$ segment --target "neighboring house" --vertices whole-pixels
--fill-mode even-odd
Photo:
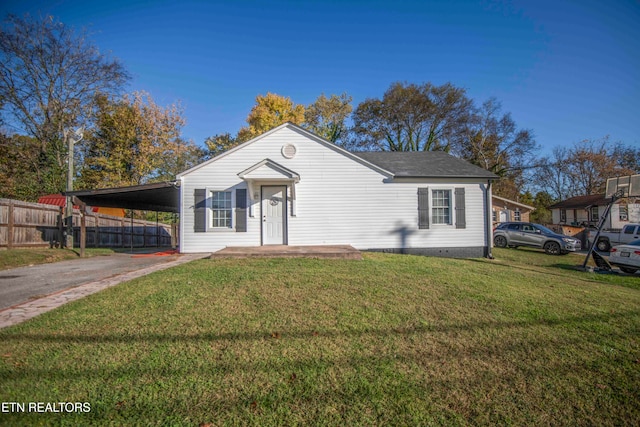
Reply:
[[[524,204],[494,195],[492,197],[492,219],[494,226],[504,222],[509,222],[513,221],[520,222],[530,222],[530,214],[535,208],[535,207]]]
[[[561,225],[590,226],[596,226],[606,211],[607,206],[612,199],[606,198],[604,194],[595,194],[597,195],[579,196],[567,199],[549,207],[552,213],[553,224]],[[618,200],[612,205],[610,215],[606,220],[604,224],[604,228],[620,228],[629,223],[636,223],[640,222],[640,206],[634,198],[623,198]]]
[[[287,123],[178,175],[181,211],[180,250],[186,253],[215,251],[228,246],[291,245],[328,245],[347,244],[359,249],[458,257],[478,257],[490,255],[492,237],[491,210],[491,182],[498,178],[492,173],[442,152],[349,152],[295,125]]]

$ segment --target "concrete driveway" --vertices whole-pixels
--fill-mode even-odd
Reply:
[[[0,327],[9,326],[59,306],[65,303],[99,291],[107,287],[166,268],[209,256],[211,254],[196,254],[161,256],[146,256],[126,254],[113,254],[106,256],[102,256],[51,263],[0,271]]]

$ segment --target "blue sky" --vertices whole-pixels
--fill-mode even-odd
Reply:
[[[532,129],[543,152],[584,139],[597,139],[606,136],[631,146],[640,147],[640,0],[588,1],[305,1],[79,1],[73,0],[23,1],[3,1],[0,12],[32,15],[51,14],[70,26],[89,28],[95,45],[121,60],[134,77],[127,91],[146,90],[161,106],[181,101],[187,122],[182,135],[201,145],[207,136],[224,132],[235,134],[244,123],[257,95],[271,92],[290,97],[294,102],[308,105],[320,95],[346,92],[354,98],[354,107],[366,98],[380,98],[393,81],[442,84],[449,82],[464,89],[479,103],[495,95],[521,128]]]

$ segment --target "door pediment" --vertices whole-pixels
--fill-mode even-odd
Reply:
[[[296,183],[300,181],[300,175],[297,173],[269,159],[265,159],[237,174],[240,178],[246,181],[257,181],[261,180],[276,181],[287,181]]]

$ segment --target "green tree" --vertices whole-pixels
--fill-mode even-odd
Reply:
[[[51,170],[43,170],[38,167],[40,163],[40,145],[36,139],[27,136],[17,135],[10,137],[0,133],[0,183],[0,197],[36,202],[39,196],[46,194],[48,188],[43,187],[43,183],[51,182],[44,174]]]
[[[346,139],[348,131],[346,121],[352,111],[352,97],[343,92],[340,96],[333,94],[328,98],[323,94],[318,97],[315,102],[309,105],[306,110],[304,115],[305,119],[304,127],[316,134],[332,142],[337,143]]]
[[[358,105],[353,115],[355,138],[352,144],[354,148],[388,151],[427,151],[440,150],[449,151],[460,139],[472,116],[472,101],[467,97],[464,89],[456,87],[449,83],[439,86],[427,83],[421,85],[411,84],[403,84],[398,82],[391,85],[381,99],[367,99]]]
[[[552,216],[551,211],[547,208],[556,202],[549,193],[542,191],[536,193],[535,197],[531,205],[535,207],[535,210],[531,213],[530,217],[532,222],[543,224],[552,224]]]
[[[77,33],[71,28],[48,16],[40,20],[24,19],[9,14],[0,30],[0,96],[5,122],[39,142],[37,171],[44,193],[64,190],[66,182],[67,145],[64,136],[67,129],[81,125],[87,125],[92,119],[92,112],[96,93],[117,94],[129,78],[127,73],[119,62],[107,57],[88,41],[86,32]]]

